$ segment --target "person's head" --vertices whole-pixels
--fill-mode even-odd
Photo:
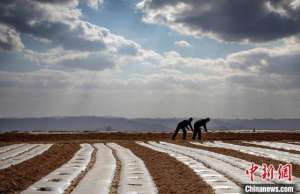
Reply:
[[[187,120],[190,122],[192,122],[193,118],[191,117]]]

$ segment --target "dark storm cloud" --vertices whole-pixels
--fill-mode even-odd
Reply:
[[[12,0],[10,1],[1,1],[0,6],[0,23],[4,24],[19,33],[25,33],[37,38],[47,39],[66,49],[77,50],[85,50],[89,51],[94,50],[99,50],[105,48],[105,44],[103,40],[107,34],[107,32],[99,27],[94,35],[89,32],[94,30],[95,26],[78,19],[80,15],[80,11],[72,7],[77,5],[77,1],[73,0],[74,1],[41,1],[32,1],[26,0],[20,1]],[[46,5],[39,2],[47,3]],[[63,6],[64,3],[67,6]]]
[[[45,3],[56,3],[61,4],[70,3],[78,0],[33,0],[35,1]]]
[[[127,44],[127,40],[110,33],[107,29],[92,24],[81,19],[81,11],[78,6],[84,3],[96,9],[101,4],[102,0],[85,0],[81,1],[77,0],[24,0],[20,1],[16,0],[0,1],[0,51],[22,51],[18,58],[11,58],[10,55],[16,55],[19,53],[11,52],[1,53],[3,58],[6,59],[1,66],[0,71],[30,71],[36,69],[36,64],[40,64],[40,66],[55,68],[62,67],[63,70],[72,69],[101,70],[108,68],[113,68],[115,65],[114,61],[110,60],[111,57],[101,54],[109,49],[117,51],[117,47],[128,46],[128,50],[132,46],[134,50],[136,45]],[[51,48],[46,52],[32,51],[23,44],[21,38],[23,34],[43,44],[51,43]],[[23,62],[30,65],[19,67]],[[77,57],[81,53],[88,57]],[[98,53],[95,57],[93,53]],[[60,51],[59,53],[54,51]],[[26,62],[33,61],[30,63]]]
[[[240,41],[247,40],[255,42],[261,42],[274,40],[298,34],[300,33],[300,7],[296,1],[288,0],[278,0],[274,1],[260,0],[200,0],[144,0],[144,4],[140,4],[139,8],[143,10],[145,14],[144,19],[151,22],[164,23],[181,32],[201,35],[212,34],[218,38],[227,41]],[[173,13],[166,11],[166,6],[173,8],[175,10]],[[186,9],[180,9],[180,3],[183,5],[188,5]],[[187,29],[183,32],[182,29],[182,25]]]
[[[59,4],[61,5],[66,4],[70,4],[77,5],[80,1],[84,3],[90,4],[94,4],[92,3],[93,1],[95,5],[97,3],[99,3],[100,5],[101,1],[97,0],[30,0],[33,1],[43,3],[55,4]],[[0,4],[6,4],[18,1],[19,0],[1,0]]]

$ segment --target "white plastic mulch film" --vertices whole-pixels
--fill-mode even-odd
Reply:
[[[241,193],[241,187],[232,181],[227,178],[221,173],[217,172],[215,169],[207,167],[203,162],[198,160],[183,153],[182,152],[172,148],[171,147],[160,143],[150,142],[148,144],[141,142],[136,142],[139,144],[154,150],[166,153],[175,158],[179,161],[187,165],[188,166],[199,176],[213,188],[216,194],[237,193]]]
[[[118,193],[123,194],[130,194],[128,193],[135,194],[141,193],[150,194],[157,194],[157,189],[154,182],[143,161],[131,152],[130,150],[119,145],[114,143],[109,143],[108,146],[115,150],[119,159],[120,159],[121,163],[121,175],[119,184]]]
[[[81,194],[85,193],[90,194],[107,194],[110,192],[110,188],[113,180],[116,168],[116,161],[112,153],[112,150],[103,144],[98,143],[100,144],[94,144],[95,148],[97,149],[95,162],[93,166],[79,183],[76,187],[72,192],[71,194]]]
[[[80,149],[74,156],[74,157],[65,164],[59,168],[55,170],[43,178],[39,181],[30,186],[29,188],[22,192],[20,193],[23,194],[61,194],[70,186],[72,182],[81,172],[85,171],[91,159],[92,153],[94,149],[90,144],[81,144],[81,148]]]
[[[32,158],[36,156],[41,154],[50,148],[52,144],[19,144],[10,146],[0,148],[0,169],[4,169],[9,167],[13,165],[15,165]]]

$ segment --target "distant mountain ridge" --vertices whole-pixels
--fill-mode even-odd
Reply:
[[[14,130],[21,131],[33,131],[70,130],[89,130],[112,131],[169,131],[173,130],[182,118],[133,118],[111,117],[83,116],[76,117],[52,117],[30,118],[0,118],[0,131],[10,131]],[[261,129],[292,129],[290,130],[300,129],[300,119],[211,119],[211,121],[208,125],[208,128],[215,129],[250,129],[254,128]]]

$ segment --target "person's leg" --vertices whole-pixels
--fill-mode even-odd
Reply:
[[[183,131],[183,139],[186,139],[186,135],[187,133],[186,129],[182,129]]]
[[[194,141],[197,135],[197,130],[198,132],[197,128],[194,128],[192,140],[193,139]]]
[[[177,134],[179,130],[179,128],[175,128],[177,129],[175,130],[173,135],[172,137],[173,141],[175,139]]]
[[[200,136],[202,135],[201,132],[202,132],[200,128],[198,131],[198,140],[201,140],[202,137]]]

